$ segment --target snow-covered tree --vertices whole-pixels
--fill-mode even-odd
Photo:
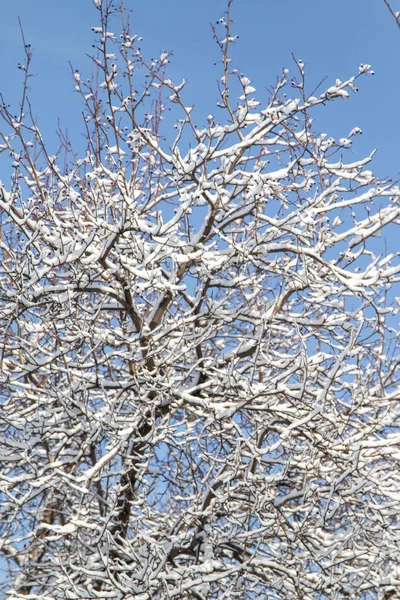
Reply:
[[[348,151],[357,127],[337,141],[319,132],[311,117],[316,106],[349,98],[372,67],[362,64],[354,76],[309,94],[304,81],[304,64],[297,59],[292,73],[285,70],[268,97],[258,100],[251,81],[233,69],[228,48],[236,38],[231,30],[231,0],[224,18],[213,29],[223,62],[219,104],[201,128],[194,123],[184,82],[173,82],[167,75],[168,51],[147,62],[123,13],[108,1],[95,0],[100,20],[94,29],[96,75],[90,82],[74,70],[74,84],[83,101],[87,148],[79,157],[64,134],[57,155],[50,155],[34,119],[26,93],[32,51],[26,45],[25,86],[19,113],[1,99],[1,150],[11,155],[11,179],[0,186],[1,235],[0,242],[0,551],[7,566],[6,597],[41,599],[243,599],[300,600],[392,597],[400,583],[399,525],[400,480],[399,335],[396,326],[396,286],[400,271],[399,255],[386,252],[383,237],[400,223],[400,190],[390,181],[379,181],[368,168],[373,156],[349,160]],[[122,13],[121,35],[111,32]]]

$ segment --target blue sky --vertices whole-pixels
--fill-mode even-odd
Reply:
[[[354,143],[353,153],[356,159],[375,148],[379,149],[373,166],[379,175],[384,176],[400,171],[399,161],[400,129],[398,114],[398,99],[400,88],[400,33],[382,0],[305,0],[235,0],[233,7],[236,33],[240,36],[232,55],[237,67],[253,80],[261,98],[267,99],[266,87],[274,83],[283,66],[290,68],[293,64],[291,53],[305,62],[309,91],[326,76],[326,85],[332,85],[336,77],[344,79],[356,73],[359,63],[371,63],[377,75],[362,79],[360,92],[346,102],[338,101],[315,113],[317,130],[326,132],[334,137],[343,137],[355,126],[360,126],[365,134]],[[23,60],[23,51],[18,22],[21,18],[27,42],[31,44],[34,52],[32,70],[37,76],[31,79],[31,101],[42,132],[49,141],[55,143],[54,133],[59,117],[63,128],[68,128],[72,137],[79,136],[81,129],[81,105],[73,86],[68,60],[88,78],[91,72],[90,61],[85,55],[92,52],[93,37],[90,27],[97,24],[97,12],[91,0],[38,0],[34,2],[16,0],[3,4],[0,25],[0,58],[2,69],[0,88],[7,102],[18,102],[23,74],[17,68],[17,63]],[[144,37],[142,50],[147,57],[158,54],[162,49],[174,50],[170,74],[174,80],[188,79],[190,84],[186,89],[186,104],[194,104],[199,126],[210,112],[214,112],[217,95],[216,81],[221,71],[213,64],[218,58],[218,51],[212,39],[210,22],[215,23],[226,8],[226,0],[152,0],[126,0],[126,7],[132,9],[132,29]]]

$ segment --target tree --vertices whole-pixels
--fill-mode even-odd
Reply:
[[[1,148],[12,156],[11,182],[1,187],[0,347],[1,377],[0,550],[9,568],[4,588],[11,598],[192,599],[220,598],[321,599],[392,597],[400,583],[398,522],[399,490],[399,335],[395,325],[395,288],[400,270],[398,254],[382,253],[381,235],[399,224],[399,189],[392,181],[379,181],[367,167],[373,156],[349,162],[345,155],[357,128],[338,141],[317,133],[310,118],[316,106],[348,98],[371,68],[362,64],[355,76],[310,94],[304,83],[304,64],[296,59],[294,76],[285,69],[265,104],[258,102],[251,82],[231,67],[231,6],[213,30],[223,63],[218,114],[199,129],[183,99],[185,82],[175,83],[167,75],[168,52],[147,63],[123,11],[107,1],[96,0],[100,27],[95,28],[97,76],[87,83],[73,70],[74,86],[83,99],[87,149],[79,159],[63,132],[58,155],[50,155],[33,117],[27,94],[31,51],[26,44],[25,85],[19,114],[2,99]],[[111,32],[110,19],[121,16],[121,36]],[[172,134],[167,109],[180,113]]]

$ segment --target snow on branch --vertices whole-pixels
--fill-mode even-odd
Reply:
[[[3,589],[13,598],[141,598],[269,598],[273,599],[378,598],[398,585],[399,427],[399,250],[386,247],[400,224],[399,188],[390,180],[380,180],[373,172],[373,157],[348,152],[361,130],[356,126],[337,140],[319,131],[312,118],[318,105],[348,101],[372,68],[364,63],[348,79],[329,82],[325,90],[307,92],[302,61],[295,59],[292,73],[286,68],[269,95],[257,92],[252,82],[234,69],[229,50],[238,38],[232,31],[231,0],[226,15],[211,29],[222,59],[218,106],[201,123],[189,99],[186,81],[173,82],[167,72],[172,53],[164,49],[157,58],[146,60],[124,14],[109,1],[94,1],[99,20],[93,28],[95,76],[90,80],[72,67],[72,82],[84,109],[85,148],[76,149],[61,130],[59,151],[51,155],[32,115],[27,91],[31,51],[26,45],[25,84],[19,114],[1,98],[0,150],[10,154],[10,176],[0,183],[0,447],[0,551],[9,569]]]

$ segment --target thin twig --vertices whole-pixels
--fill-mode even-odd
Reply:
[[[388,9],[394,18],[398,27],[400,28],[400,15],[399,13],[395,13],[392,8],[388,1],[389,0],[383,0]]]

